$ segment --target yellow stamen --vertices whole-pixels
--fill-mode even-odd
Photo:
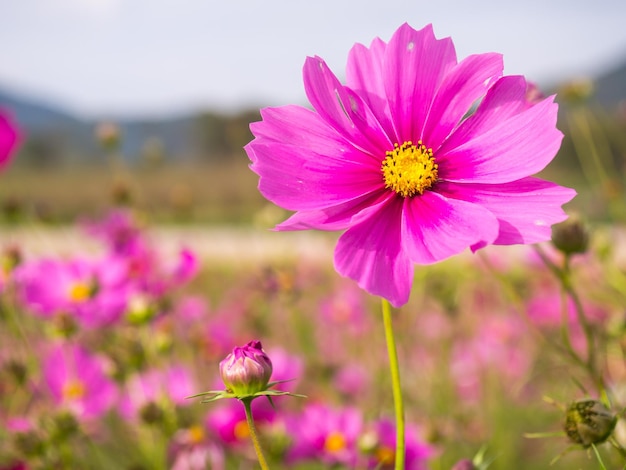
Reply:
[[[86,390],[84,385],[81,381],[76,379],[72,379],[67,382],[63,385],[62,396],[67,400],[73,400],[82,398],[85,394]]]
[[[410,140],[400,146],[396,143],[393,150],[387,152],[381,168],[386,188],[391,189],[403,197],[412,197],[416,195],[420,195],[437,181],[438,175],[438,166],[435,162],[433,155],[432,149],[426,147],[420,139],[415,146]]]
[[[246,421],[242,419],[242,421],[237,422],[234,428],[234,434],[237,439],[240,440],[248,439],[250,436],[250,430],[248,425]]]
[[[340,451],[346,448],[347,443],[345,437],[341,433],[334,431],[327,436],[325,441],[324,446],[325,451],[332,453]]]
[[[82,302],[90,298],[92,294],[92,287],[86,283],[82,282],[77,282],[71,286],[69,292],[69,296],[72,301],[78,302]]]
[[[202,427],[198,425],[193,425],[195,426],[191,426],[188,430],[190,441],[195,444],[198,444],[202,442],[205,438],[205,433]]]
[[[385,465],[389,465],[395,463],[395,450],[385,446],[381,446],[376,449],[375,453],[377,461],[381,464]]]

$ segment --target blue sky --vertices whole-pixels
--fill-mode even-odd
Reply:
[[[341,78],[348,52],[354,42],[368,43],[377,35],[386,41],[403,21],[418,29],[431,22],[438,37],[452,36],[460,59],[472,53],[496,51],[504,54],[506,74],[522,74],[541,83],[550,83],[558,79],[599,73],[626,57],[626,0],[532,0],[522,1],[486,0],[314,0],[0,0],[0,86],[55,103],[79,114],[90,117],[163,115],[213,107],[227,111],[252,106],[306,103],[300,72],[306,55],[320,55]]]

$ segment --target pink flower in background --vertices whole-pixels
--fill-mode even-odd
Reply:
[[[93,355],[80,346],[69,344],[60,344],[55,346],[46,354],[43,365],[43,371],[44,379],[57,405],[69,410],[78,418],[90,419],[97,418],[111,409],[118,397],[118,390],[116,385],[107,375],[107,364],[105,359],[99,356]]]
[[[333,378],[333,385],[338,391],[347,396],[355,399],[363,394],[371,383],[371,371],[358,363],[344,364],[336,373]]]
[[[365,432],[361,441],[361,445],[368,448],[368,453],[372,455],[369,461],[368,468],[380,469],[381,470],[394,468],[395,456],[395,426],[392,421],[385,419],[380,419],[370,425],[370,432]],[[426,470],[428,467],[428,459],[433,456],[434,452],[433,448],[420,439],[417,430],[414,426],[407,425],[406,431],[405,450],[405,470]]]
[[[250,432],[246,421],[245,410],[241,403],[237,400],[227,400],[211,409],[206,419],[206,427],[212,434],[216,438],[226,445],[237,446],[246,443],[246,445],[250,443]],[[255,425],[258,429],[260,434],[263,434],[263,428],[276,419],[276,411],[271,405],[267,399],[254,399],[251,404],[252,413],[254,417]]]
[[[460,340],[455,342],[452,352],[450,371],[460,397],[469,402],[475,402],[480,398],[486,384],[486,374],[496,374],[500,379],[503,388],[510,388],[525,378],[531,368],[534,355],[526,340],[527,336],[527,330],[521,320],[514,316],[495,316],[482,318],[479,332],[472,338],[465,341]]]
[[[272,382],[281,381],[287,381],[276,386],[275,390],[294,392],[302,376],[304,366],[303,361],[300,357],[291,354],[281,348],[271,348],[267,353],[272,361],[273,371],[271,379]],[[281,397],[274,397],[273,400],[276,401]]]
[[[92,260],[83,258],[68,260],[42,259],[20,265],[16,270],[14,277],[19,289],[22,302],[30,310],[37,315],[50,318],[58,314],[67,314],[72,316],[84,327],[95,328],[112,324],[122,316],[126,308],[129,293],[125,268],[115,259]]]
[[[534,104],[526,100],[527,84],[523,76],[502,76],[502,56],[494,53],[472,55],[458,63],[451,38],[437,40],[430,25],[417,32],[405,23],[395,32],[388,44],[376,38],[369,48],[357,43],[350,52],[346,74],[346,85],[342,85],[320,57],[307,58],[304,67],[304,86],[314,111],[296,105],[262,109],[262,121],[251,125],[255,139],[246,146],[252,170],[260,176],[259,191],[272,202],[296,213],[276,228],[280,230],[346,230],[339,240],[335,252],[335,268],[339,273],[356,281],[364,290],[388,299],[395,307],[408,301],[415,264],[434,263],[470,248],[474,250],[489,244],[526,244],[550,239],[550,226],[566,217],[560,206],[572,198],[576,192],[530,176],[543,169],[555,156],[563,136],[556,128],[557,106],[551,97]],[[465,117],[477,100],[482,100],[470,117]]]
[[[120,401],[120,413],[127,418],[136,419],[146,406],[172,403],[179,405],[187,404],[186,397],[194,394],[196,390],[191,374],[185,366],[172,366],[168,368],[151,370],[134,376],[128,380],[122,397]]]
[[[357,440],[363,429],[363,421],[360,412],[355,408],[334,409],[322,404],[311,404],[306,406],[302,413],[292,417],[287,422],[288,433],[293,437],[293,444],[286,456],[290,462],[313,459],[318,460],[329,466],[338,465],[354,468],[358,458]]]
[[[13,154],[19,142],[19,135],[16,127],[6,114],[0,111],[0,171],[4,169],[10,162]]]

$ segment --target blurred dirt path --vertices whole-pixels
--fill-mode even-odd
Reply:
[[[305,232],[274,232],[262,229],[248,228],[188,226],[164,227],[155,226],[147,231],[147,235],[154,243],[156,248],[165,254],[177,252],[181,247],[187,247],[194,251],[200,258],[210,261],[244,264],[278,260],[283,259],[315,261],[332,264],[332,255],[338,234],[309,231]],[[73,256],[81,253],[94,254],[103,251],[102,243],[75,227],[0,227],[0,250],[12,244],[20,246],[25,257],[54,256]]]

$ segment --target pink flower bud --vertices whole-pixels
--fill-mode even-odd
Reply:
[[[232,353],[227,356],[224,360],[220,362],[220,374],[223,382],[228,390],[238,397],[246,397],[265,390],[272,374],[273,369],[271,361],[262,348],[261,341],[254,340],[242,347],[235,347]]]

